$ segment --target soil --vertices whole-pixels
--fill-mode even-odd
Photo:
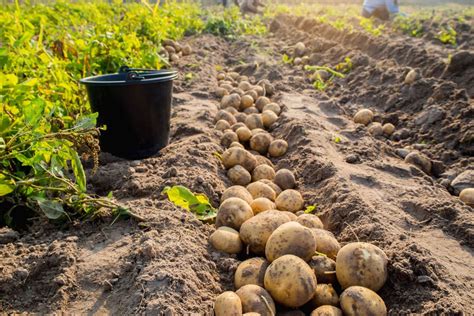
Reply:
[[[101,194],[112,192],[117,201],[133,208],[145,221],[101,219],[57,225],[37,219],[24,231],[15,232],[7,228],[0,229],[0,308],[4,313],[139,314],[167,315],[212,314],[213,299],[223,291],[233,289],[233,273],[240,261],[237,257],[216,252],[208,243],[208,237],[214,230],[213,225],[202,223],[191,214],[171,204],[160,194],[164,187],[178,184],[207,195],[216,207],[224,189],[231,185],[220,162],[213,153],[224,151],[219,142],[221,134],[213,128],[219,102],[213,94],[217,68],[235,69],[256,79],[268,78],[275,84],[277,92],[273,100],[284,106],[284,112],[271,130],[272,135],[288,140],[290,150],[284,157],[273,161],[277,168],[288,168],[294,171],[307,205],[315,204],[326,228],[333,232],[342,244],[358,240],[374,243],[385,251],[389,258],[389,279],[380,292],[391,315],[422,314],[473,315],[474,287],[473,272],[474,222],[473,209],[451,194],[450,180],[462,172],[473,168],[474,112],[472,100],[474,71],[473,51],[460,52],[451,65],[447,67],[439,50],[407,41],[404,37],[384,36],[374,39],[357,32],[347,36],[317,22],[290,16],[281,16],[272,22],[272,33],[265,37],[247,37],[231,42],[208,35],[186,38],[195,50],[195,54],[182,58],[177,66],[181,74],[175,85],[170,145],[156,156],[140,161],[125,161],[103,153],[97,173],[88,175],[90,191]],[[335,65],[350,56],[354,64],[353,71],[324,92],[314,90],[302,69],[280,63],[285,48],[302,39],[311,51],[311,58],[315,64]],[[352,115],[363,106],[377,112],[377,121],[395,123],[399,135],[390,139],[372,137],[365,127],[352,123]],[[434,161],[439,170],[427,175],[417,167],[404,162],[399,153],[417,149]],[[419,69],[422,76],[413,86],[403,85],[403,79],[411,67]]]

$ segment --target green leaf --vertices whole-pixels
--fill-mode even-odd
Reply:
[[[31,103],[30,105],[26,106],[22,109],[26,123],[27,124],[31,126],[36,126],[37,124],[43,116],[45,107],[45,103],[43,100],[39,99],[34,99]]]
[[[196,195],[187,188],[183,186],[175,186],[171,187],[166,187],[162,193],[167,195],[168,198],[172,203],[193,213],[196,214],[197,218],[204,221],[212,219],[216,217],[217,213],[210,203],[208,197],[202,194],[196,194]]]
[[[73,129],[90,129],[95,128],[97,122],[98,114],[99,113],[93,113],[91,114],[82,116],[78,119],[74,125]]]
[[[85,192],[86,190],[86,178],[84,170],[78,154],[74,149],[70,149],[71,163],[75,178],[81,192]]]
[[[306,214],[310,214],[314,212],[317,208],[317,205],[312,205],[308,206],[304,212]]]
[[[4,196],[9,194],[10,193],[14,191],[15,187],[7,182],[1,179],[0,180],[0,196]]]
[[[62,205],[58,202],[44,199],[41,199],[37,198],[37,203],[40,208],[48,218],[53,220],[58,219],[62,216],[66,214],[64,210]]]
[[[5,138],[0,137],[0,150],[4,150],[6,147],[6,143],[4,139]]]

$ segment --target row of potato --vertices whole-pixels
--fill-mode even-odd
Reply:
[[[159,54],[166,60],[170,62],[174,63],[178,62],[181,57],[191,55],[193,52],[192,47],[188,44],[181,44],[175,41],[168,39],[164,40],[163,39],[161,50],[160,48]]]
[[[233,185],[223,193],[216,220],[217,230],[209,237],[214,249],[231,254],[240,254],[254,256],[238,265],[234,279],[235,291],[226,291],[215,299],[214,311],[216,316],[227,315],[305,315],[299,308],[310,309],[314,315],[387,315],[385,303],[376,293],[384,284],[387,278],[387,257],[381,249],[369,243],[349,243],[342,248],[332,233],[326,230],[318,216],[305,213],[303,196],[296,189],[297,185],[294,173],[286,168],[276,171],[269,157],[277,158],[285,155],[289,145],[283,140],[274,138],[264,128],[269,128],[277,121],[282,107],[268,99],[275,91],[268,79],[252,84],[249,78],[233,72],[219,74],[216,95],[221,98],[221,108],[216,117],[216,128],[222,132],[221,143],[226,149],[222,156],[222,162]],[[343,290],[339,297],[339,289]]]

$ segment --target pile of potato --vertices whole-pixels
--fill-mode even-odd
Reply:
[[[184,56],[190,55],[194,52],[189,44],[184,44],[182,45],[177,42],[172,40],[167,39],[162,41],[162,47],[159,53],[164,59],[170,61],[168,62],[174,63],[178,62],[181,57]]]
[[[230,72],[218,74],[219,85],[215,94],[221,98],[221,108],[216,117],[216,128],[222,131],[221,144],[227,148],[222,156],[222,162],[233,185],[224,191],[215,224],[217,229],[210,237],[210,242],[215,249],[231,254],[240,254],[251,258],[239,264],[234,277],[235,292],[229,291],[223,293],[216,298],[214,307],[215,315],[275,315],[279,312],[289,311],[302,314],[301,309],[312,311],[311,315],[385,315],[387,311],[384,302],[376,293],[387,280],[387,257],[382,250],[371,244],[360,242],[347,244],[342,248],[333,234],[325,229],[318,216],[304,212],[305,202],[297,187],[297,181],[292,171],[287,169],[275,170],[270,158],[283,157],[289,146],[284,140],[276,140],[265,130],[277,121],[282,108],[268,98],[274,93],[273,86],[266,80],[253,85],[248,77]]]
[[[368,126],[368,130],[371,135],[376,136],[382,136],[389,137],[393,134],[395,130],[395,126],[391,123],[387,123],[383,125],[378,122],[373,122],[374,118],[374,113],[369,109],[361,109],[354,115],[353,120],[356,123]]]

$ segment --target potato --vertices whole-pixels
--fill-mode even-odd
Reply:
[[[265,92],[264,87],[263,87],[259,85],[257,86],[256,86],[253,88],[256,93],[257,91],[258,96],[264,96]]]
[[[182,48],[183,56],[187,56],[192,54],[193,51],[191,46],[188,44],[186,44],[182,46]]]
[[[251,204],[253,200],[252,195],[248,192],[246,188],[242,186],[236,185],[237,186],[232,186],[226,189],[222,195],[221,198],[221,203],[222,203],[226,200],[233,197],[239,198],[243,200],[249,204]]]
[[[262,116],[261,114],[263,124],[265,128],[269,128],[271,126],[278,120],[278,116],[273,112],[268,110],[264,111],[263,110]]]
[[[291,222],[292,221],[296,221],[297,217],[296,214],[292,213],[293,212],[283,211],[279,211],[282,213],[286,215],[287,215]]]
[[[244,149],[240,148],[234,148],[230,148],[225,151],[222,156],[222,161],[225,167],[228,169],[236,165],[240,165],[249,171],[253,171],[257,163],[256,158],[250,153]]]
[[[239,230],[242,224],[247,220],[254,216],[252,209],[249,204],[245,201],[239,198],[232,197],[227,199],[221,204],[217,213],[216,221],[215,225],[218,227],[225,226]]]
[[[294,174],[289,170],[287,169],[281,169],[276,172],[274,180],[275,184],[279,186],[282,190],[291,189],[292,189],[296,186],[296,182]]]
[[[249,172],[243,167],[239,165],[236,165],[228,170],[227,175],[228,177],[234,185],[241,185],[243,186],[248,185],[251,181],[251,176]]]
[[[231,143],[234,142],[238,142],[239,140],[239,139],[236,133],[232,131],[226,131],[222,137],[221,138],[221,145],[227,148],[230,147]]]
[[[370,124],[368,128],[368,132],[373,136],[380,136],[383,134],[383,130],[382,125],[378,122],[374,122]]]
[[[224,110],[220,110],[216,115],[215,120],[217,122],[221,120],[224,120],[228,122],[231,126],[238,122],[236,121],[234,116],[230,113]]]
[[[237,93],[231,93],[233,94],[225,95],[222,99],[221,104],[221,108],[223,109],[228,107],[232,107],[238,110],[240,107],[241,102],[241,98],[239,94]]]
[[[321,221],[318,216],[311,214],[303,214],[297,217],[299,218],[295,221],[306,227],[311,228],[316,228],[321,229],[324,227],[322,222]]]
[[[255,215],[264,211],[270,210],[274,210],[276,207],[274,203],[270,200],[266,198],[258,198],[254,200],[253,200],[251,204],[250,205]]]
[[[242,316],[242,304],[239,296],[235,293],[230,291],[226,291],[218,296],[215,301],[214,306],[214,316]]]
[[[331,284],[336,284],[337,280],[336,279],[336,264],[334,260],[322,255],[317,256],[313,256],[311,260],[308,263],[315,273],[318,283]],[[318,239],[316,239],[317,243],[318,245]]]
[[[252,136],[252,132],[245,126],[243,127],[239,127],[241,128],[237,129],[236,133],[238,137],[240,142],[244,142],[249,141]]]
[[[240,263],[235,272],[234,279],[234,284],[236,289],[239,289],[243,286],[250,284],[259,285],[257,286],[263,287],[264,278],[265,272],[269,264],[269,262],[264,258],[258,257],[254,257],[256,258],[251,258]]]
[[[253,106],[254,101],[252,97],[248,95],[245,95],[241,97],[241,104],[240,108],[243,109],[245,109]]]
[[[240,76],[240,74],[236,72],[230,72],[226,74],[228,75],[228,76],[234,80],[238,80],[238,79]]]
[[[243,110],[244,113],[248,115],[253,114],[258,114],[260,113],[256,107],[254,106],[247,108]]]
[[[326,255],[332,259],[336,259],[336,257],[341,248],[339,243],[331,232],[323,229],[312,229],[313,234],[314,234],[317,241],[317,251]]]
[[[263,128],[263,121],[261,115],[256,113],[254,113],[248,115],[245,122],[246,126],[251,130],[258,128]]]
[[[251,130],[252,134],[252,136],[254,136],[258,134],[263,133],[269,135],[271,138],[271,135],[264,129],[260,128],[256,128]]]
[[[239,82],[246,81],[246,82],[250,82],[249,77],[245,75],[241,75],[238,79]]]
[[[313,312],[309,315],[312,316],[343,316],[343,315],[342,311],[338,308],[333,306],[327,305],[323,305],[312,311]]]
[[[278,210],[285,211],[289,211],[295,213],[303,208],[304,204],[304,201],[301,195],[298,191],[291,189],[287,189],[289,190],[284,190],[278,197],[275,201]]]
[[[229,93],[225,88],[221,87],[217,87],[215,90],[215,95],[220,98],[224,97],[224,96],[229,94]]]
[[[268,153],[269,153],[271,157],[280,157],[284,155],[287,152],[288,148],[288,144],[286,141],[279,139],[271,142],[270,146],[269,144]]]
[[[276,194],[274,190],[269,186],[264,183],[260,182],[255,182],[250,184],[246,187],[248,191],[252,195],[253,199],[256,199],[262,197],[266,198],[272,201],[275,201]]]
[[[329,305],[338,306],[339,302],[339,297],[337,293],[331,284],[324,284],[318,283],[317,285],[315,294],[312,299],[312,303],[313,303],[315,307],[317,307],[325,305]]]
[[[315,292],[317,283],[316,278],[313,271],[303,259],[293,255],[284,255],[271,263],[267,269],[265,274],[264,281],[265,288],[270,293],[274,300],[288,307],[299,307],[310,301]]]
[[[304,56],[306,52],[306,47],[304,43],[303,42],[299,42],[294,46],[295,50],[295,56],[300,57]]]
[[[273,300],[269,293],[262,287],[253,284],[249,284],[243,286],[236,291],[236,294],[239,296],[242,303],[242,309],[244,313],[250,312],[254,312],[258,313],[262,316],[273,316],[276,312],[276,308]]]
[[[232,114],[233,115],[237,114],[238,112],[239,114],[238,110],[232,107],[228,107],[223,110],[226,111]],[[235,119],[235,116],[234,117]]]
[[[247,127],[246,126],[245,124],[241,122],[238,122],[234,124],[231,127],[231,128],[235,133],[239,128],[243,127]]]
[[[279,115],[281,111],[281,107],[276,103],[270,103],[266,105],[265,105],[262,110],[262,113],[266,111],[270,111],[274,112],[277,116]]]
[[[217,121],[217,122],[215,126],[216,129],[219,130],[223,131],[231,128],[231,127],[228,121],[224,120],[221,120]]]
[[[367,125],[372,122],[374,115],[372,111],[368,109],[362,109],[355,114],[353,119],[355,123],[366,125]]]
[[[421,169],[421,170],[427,174],[430,174],[431,172],[432,167],[432,163],[430,159],[421,153],[417,151],[413,151],[415,152],[410,152],[405,158],[404,160],[406,163],[414,165]]]
[[[254,90],[248,90],[250,91],[246,91],[245,94],[251,96],[253,100],[256,100],[259,96],[259,94]]]
[[[210,237],[210,242],[213,247],[218,250],[227,253],[232,254],[236,254],[241,252],[243,248],[243,245],[239,235],[239,232],[229,227],[223,226],[217,229]]]
[[[466,188],[462,190],[459,196],[460,200],[466,204],[472,207],[474,207],[474,188]]]
[[[282,191],[280,187],[270,180],[266,179],[262,179],[258,181],[266,184],[270,186],[275,192],[276,193],[276,197],[278,197],[278,196]],[[273,170],[273,167],[272,168]]]
[[[387,265],[388,259],[385,253],[379,248],[372,244],[361,242],[354,242],[346,245],[339,250],[336,260],[336,274],[339,282],[343,289],[357,285],[366,287],[374,291],[378,291],[384,284],[387,279]]]
[[[233,89],[232,89],[230,93],[232,94],[234,93],[240,96],[241,97],[243,96],[245,92],[241,89],[239,88],[235,88]]]
[[[263,155],[266,154],[272,141],[272,137],[270,134],[266,133],[259,133],[251,137],[250,142],[250,148],[258,152]]]
[[[300,57],[296,57],[293,62],[294,65],[297,66],[302,64],[302,59]]]
[[[226,75],[225,73],[218,73],[217,76],[217,80],[221,81],[225,79]]]
[[[239,122],[244,123],[247,117],[247,114],[240,112],[235,115],[234,116],[238,123]]]
[[[407,84],[411,84],[415,82],[418,77],[418,74],[416,70],[415,69],[411,69],[407,74],[404,80],[404,83]]]
[[[165,45],[165,48],[171,56],[171,54],[174,54],[176,53],[176,49],[172,46],[171,45],[167,45],[166,47]]]
[[[219,86],[222,88],[226,89],[226,90],[228,93],[224,95],[228,95],[233,89],[232,85],[227,83],[223,83]]]
[[[270,96],[274,94],[274,87],[268,79],[264,79],[260,81],[257,84],[263,88],[266,94]]]
[[[382,126],[382,130],[383,134],[387,136],[391,136],[394,132],[395,131],[395,127],[394,125],[390,123],[387,123]]]
[[[245,81],[241,81],[238,86],[238,88],[244,91],[244,92],[252,89],[252,86],[249,82]]]
[[[264,254],[267,241],[273,231],[281,225],[290,221],[288,217],[282,212],[275,210],[268,210],[260,213],[243,223],[240,230],[240,238],[245,244],[249,246],[250,251],[256,254]]]
[[[270,99],[266,97],[262,96],[256,99],[258,100],[255,101],[255,105],[257,109],[258,109],[261,113],[263,109],[267,104],[271,103]]]
[[[377,293],[367,288],[360,286],[351,286],[342,293],[340,297],[340,304],[344,315],[352,316],[361,315],[372,315],[383,316],[387,315],[386,307],[384,302]]]
[[[273,168],[265,164],[264,165],[260,165],[255,168],[252,172],[252,182],[256,182],[263,179],[273,180],[275,176],[275,172]]]
[[[236,147],[244,149],[245,148],[241,143],[237,142],[232,142],[230,146],[229,147],[229,148]]]
[[[266,243],[265,254],[268,261],[271,262],[282,256],[290,254],[301,258],[306,261],[310,260],[314,254],[317,246],[315,237],[309,228],[305,227],[298,223],[293,221],[284,224],[277,228],[271,235]]]

